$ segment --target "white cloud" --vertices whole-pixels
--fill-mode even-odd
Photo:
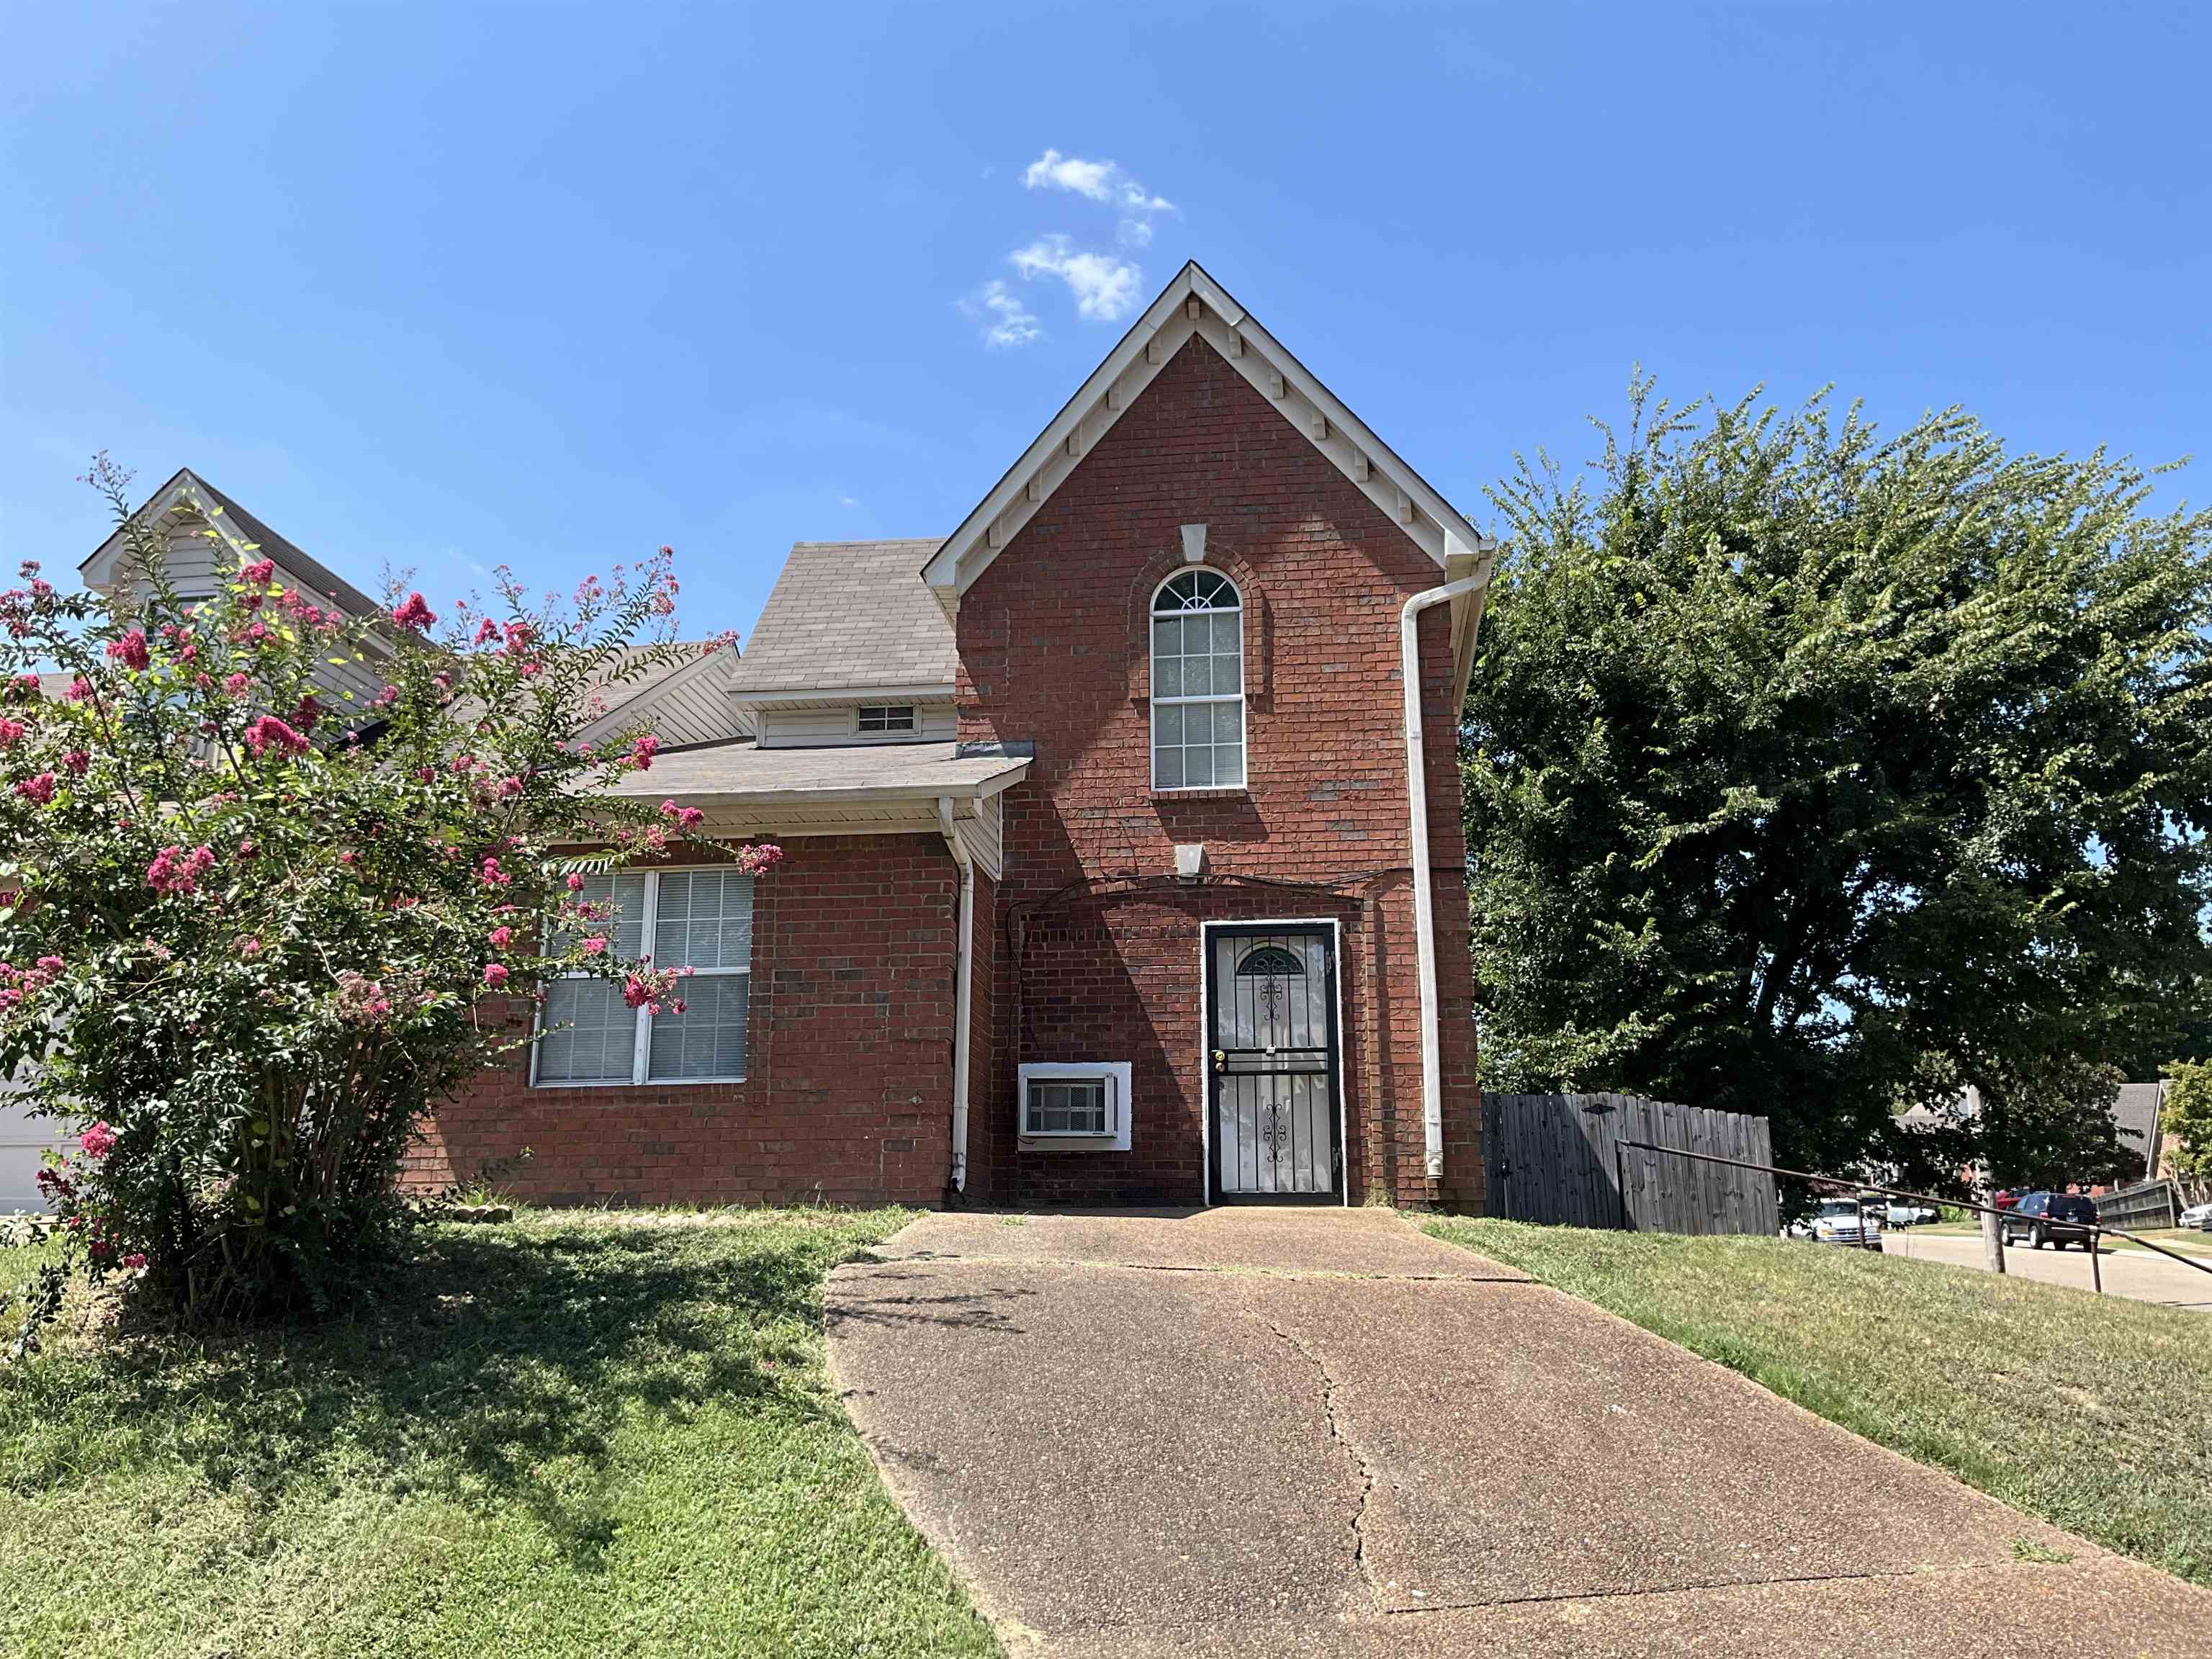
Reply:
[[[1029,189],[1054,188],[1071,191],[1096,201],[1107,201],[1112,198],[1115,181],[1121,170],[1113,161],[1091,161],[1073,157],[1063,157],[1057,149],[1049,148],[1024,171],[1024,184]]]
[[[1075,301],[1079,314],[1089,320],[1115,322],[1133,313],[1140,301],[1141,270],[1134,264],[1114,255],[1073,249],[1068,236],[1055,234],[1042,237],[1008,256],[1012,264],[1025,280],[1053,276],[1065,282]]]
[[[984,319],[983,337],[987,344],[995,349],[1020,347],[1032,343],[1043,333],[1040,322],[1000,279],[990,279],[973,298],[962,301],[962,310],[970,317]]]
[[[1149,191],[1112,160],[1095,161],[1065,155],[1049,147],[1023,172],[1025,188],[1066,191],[1097,203],[1112,204],[1121,210],[1116,235],[1126,244],[1141,248],[1152,241],[1152,217],[1177,210],[1172,202]]]

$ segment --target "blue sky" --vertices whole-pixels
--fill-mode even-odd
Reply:
[[[557,586],[666,541],[678,548],[690,631],[750,624],[791,540],[944,533],[963,516],[1184,258],[1194,257],[1475,521],[1515,449],[1592,455],[1586,416],[1616,413],[1636,362],[1676,397],[1767,387],[1792,400],[1831,380],[1887,422],[1959,401],[2023,448],[2124,450],[2162,460],[2202,447],[2212,405],[2212,154],[2202,112],[2212,10],[2176,6],[1206,8],[308,6],[64,7],[4,0],[12,75],[0,130],[0,553],[71,567],[104,532],[99,502],[73,479],[101,447],[152,483],[189,464],[331,565],[372,587],[384,565],[412,566],[433,599],[474,586],[495,562]],[[2199,466],[2160,495],[2204,497]]]

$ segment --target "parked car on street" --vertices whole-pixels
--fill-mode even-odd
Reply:
[[[2212,1232],[2212,1202],[2206,1202],[2181,1210],[2179,1218],[2179,1225],[2185,1229],[2193,1229]]]
[[[2093,1228],[2099,1218],[2095,1203],[2085,1195],[2036,1191],[2022,1195],[1999,1223],[2006,1244],[2026,1240],[2039,1249],[2048,1245],[2063,1249],[2069,1243],[2079,1243],[2085,1249],[2094,1249]]]
[[[1899,1228],[1935,1222],[1940,1218],[1937,1208],[1900,1199],[1890,1199],[1884,1201],[1879,1212],[1882,1220],[1889,1226]]]
[[[1868,1205],[1864,1212],[1864,1231],[1861,1227],[1861,1207],[1854,1199],[1844,1198],[1822,1200],[1810,1214],[1791,1226],[1792,1235],[1820,1242],[1874,1249],[1881,1249],[1881,1224],[1880,1202]]]

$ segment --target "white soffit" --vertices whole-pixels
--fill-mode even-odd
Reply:
[[[1013,466],[924,567],[922,577],[948,606],[983,572],[1194,334],[1201,337],[1443,569],[1490,551],[1492,546],[1194,262],[1187,264]]]

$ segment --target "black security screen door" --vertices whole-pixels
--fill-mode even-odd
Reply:
[[[1330,927],[1256,924],[1208,929],[1208,1044],[1212,1147],[1208,1178],[1210,1196],[1222,1201],[1316,1201],[1340,1198],[1342,1190],[1338,1097],[1339,1039],[1333,931]]]

